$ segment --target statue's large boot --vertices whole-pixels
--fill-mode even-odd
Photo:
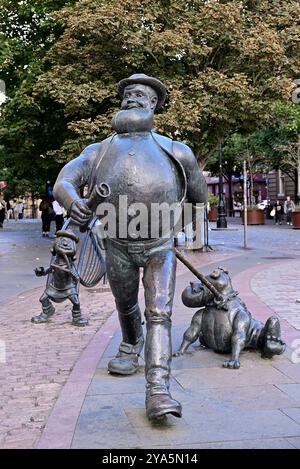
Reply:
[[[42,312],[40,315],[34,316],[31,318],[31,322],[35,323],[36,324],[44,323],[48,322],[50,318],[55,312],[55,308],[45,293],[44,292],[41,298],[40,297],[40,301],[42,304]]]
[[[146,411],[147,417],[151,420],[157,419],[169,414],[171,414],[177,417],[181,417],[182,413],[182,408],[179,402],[172,398],[169,390],[170,368],[172,352],[171,341],[171,322],[169,317],[164,320],[153,320],[147,321],[147,333],[145,349],[145,356],[146,396]]]
[[[267,321],[264,327],[262,332],[261,343],[261,354],[262,358],[271,358],[275,355],[279,355],[283,353],[287,345],[281,340],[281,332],[280,323],[278,318],[272,315]]]
[[[115,358],[109,361],[108,366],[108,371],[115,374],[128,375],[134,374],[138,369],[139,364],[138,361],[139,356],[143,348],[144,342],[141,315],[138,304],[136,304],[126,312],[126,314],[119,312],[119,319],[122,331],[123,340],[120,345],[118,353]]]

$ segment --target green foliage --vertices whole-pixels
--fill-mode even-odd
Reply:
[[[292,179],[296,180],[295,175],[295,171],[298,165],[298,153],[300,150],[299,140],[300,130],[300,106],[291,102],[289,103],[278,103],[274,109],[272,122],[268,126],[261,129],[253,134],[252,139],[255,143],[256,147],[259,147],[265,161],[268,166],[273,169],[280,169],[290,175]]]
[[[169,94],[165,109],[156,115],[156,126],[161,132],[191,145],[201,165],[205,165],[214,152],[218,142],[224,142],[224,158],[230,161],[231,170],[237,169],[235,147],[241,145],[232,135],[237,135],[241,138],[272,122],[275,103],[287,103],[293,88],[292,80],[300,75],[300,5],[296,0],[228,1],[182,0],[84,0],[77,1],[49,0],[37,0],[18,2],[0,0],[0,34],[1,60],[0,77],[6,81],[9,99],[3,107],[0,137],[3,150],[0,157],[1,164],[21,179],[32,180],[32,168],[36,168],[38,178],[43,178],[52,171],[57,172],[61,164],[77,156],[86,145],[104,138],[111,132],[111,118],[118,108],[120,100],[116,92],[116,85],[119,80],[133,73],[142,72],[158,77],[166,84]]]
[[[214,195],[210,192],[208,192],[208,201],[211,208],[213,207],[217,207],[219,202],[219,197]]]
[[[66,126],[64,115],[57,104],[51,99],[36,99],[34,88],[38,78],[46,69],[46,65],[42,58],[61,32],[61,28],[55,20],[49,17],[49,12],[66,4],[75,3],[60,0],[52,1],[44,1],[40,0],[16,2],[8,0],[0,0],[0,79],[4,80],[6,85],[7,101],[1,108],[0,144],[0,165],[3,178],[9,182],[9,190],[12,195],[20,195],[29,190],[37,194],[44,194],[46,179],[55,179],[60,166],[52,158],[46,157],[47,152],[53,148],[58,148],[65,138],[64,131]]]
[[[50,97],[62,106],[72,137],[67,139],[55,155],[63,159],[70,159],[70,151],[76,154],[79,146],[105,137],[110,130],[111,117],[118,107],[119,99],[116,93],[116,83],[126,75],[141,71],[159,77],[168,86],[169,96],[165,111],[157,115],[156,126],[160,131],[189,143],[204,164],[218,142],[239,131],[249,133],[270,120],[270,112],[276,99],[284,101],[289,99],[292,88],[292,79],[299,70],[299,27],[300,7],[296,1],[263,1],[259,2],[237,1],[136,0],[82,0],[73,6],[61,9],[54,17],[65,30],[46,56],[52,66],[38,81],[36,92]]]

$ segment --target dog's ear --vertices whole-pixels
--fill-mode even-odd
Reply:
[[[220,266],[218,268],[219,270],[224,272],[226,274],[230,273],[229,272],[227,269]]]
[[[215,269],[210,275],[211,278],[214,279],[218,279],[220,276],[220,271],[219,269]]]

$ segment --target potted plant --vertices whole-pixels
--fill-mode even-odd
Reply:
[[[208,220],[212,222],[216,222],[218,218],[218,209],[219,197],[214,195],[213,194],[209,192],[208,194],[208,198],[209,206],[210,209],[208,213]]]
[[[295,211],[292,214],[292,219],[293,229],[300,229],[300,205],[296,205],[295,207]]]
[[[255,205],[250,205],[248,206],[247,207],[247,225],[264,225],[265,223],[265,215],[264,210],[260,209]],[[244,225],[244,212],[243,214],[242,221]]]

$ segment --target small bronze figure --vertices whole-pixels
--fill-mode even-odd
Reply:
[[[36,324],[48,322],[50,317],[54,314],[55,309],[51,301],[59,303],[69,299],[73,305],[72,310],[72,324],[76,326],[87,326],[88,320],[82,317],[81,313],[78,290],[80,278],[74,263],[76,254],[76,243],[78,243],[78,238],[70,229],[56,232],[57,237],[53,246],[52,251],[53,258],[49,268],[45,270],[43,266],[35,269],[36,276],[44,276],[48,275],[47,285],[45,290],[39,301],[42,303],[42,314],[32,317],[31,321]]]
[[[116,357],[107,364],[110,373],[129,375],[138,371],[138,359],[144,344],[141,313],[138,303],[140,268],[143,268],[143,283],[145,290],[145,313],[147,328],[145,350],[146,412],[150,420],[170,414],[181,417],[181,404],[171,397],[169,389],[171,358],[171,317],[175,285],[176,259],[173,240],[175,223],[170,222],[170,227],[163,236],[161,226],[153,233],[154,220],[150,215],[141,225],[143,233],[138,238],[131,233],[130,226],[136,214],[121,208],[121,203],[125,197],[129,208],[138,203],[150,214],[153,204],[183,205],[185,201],[195,204],[207,202],[207,185],[191,149],[186,145],[159,134],[153,129],[154,110],[163,106],[166,98],[166,89],[163,83],[157,79],[143,74],[135,74],[119,82],[118,89],[122,98],[121,109],[113,118],[112,124],[115,134],[100,142],[88,146],[79,157],[69,162],[62,170],[57,179],[54,189],[54,196],[70,213],[73,220],[84,227],[94,213],[99,213],[101,206],[98,202],[89,207],[80,194],[86,184],[91,195],[95,186],[105,182],[108,188],[106,202],[114,207],[116,214],[116,235],[109,234],[105,241],[107,274],[118,312],[123,338]]]
[[[189,307],[202,307],[193,317],[189,328],[185,331],[180,349],[173,356],[178,356],[183,354],[189,346],[199,338],[200,344],[217,352],[231,353],[231,359],[224,362],[222,366],[237,370],[240,366],[240,353],[245,348],[260,349],[262,358],[270,358],[275,355],[281,355],[285,349],[285,344],[281,339],[280,323],[277,317],[270,317],[265,324],[252,318],[246,306],[238,296],[238,292],[234,291],[228,271],[219,267],[210,274],[206,278],[220,294],[218,299],[210,289],[201,282],[192,283],[182,292],[182,302]]]

